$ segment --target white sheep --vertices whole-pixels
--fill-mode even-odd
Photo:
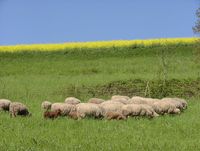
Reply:
[[[115,95],[111,97],[111,100],[119,99],[117,100],[121,99],[124,99],[129,100],[131,98],[127,96],[117,95]]]
[[[67,97],[64,102],[66,103],[75,105],[80,103],[82,102],[78,99],[74,97]]]
[[[51,108],[52,103],[48,101],[44,101],[43,103],[42,101],[41,108],[45,110],[50,110]]]
[[[105,100],[97,98],[90,98],[88,101],[88,103],[100,104],[104,102]]]
[[[100,118],[102,115],[102,111],[98,104],[90,103],[81,103],[76,105],[76,110],[78,119],[81,119],[86,117],[87,116],[91,116],[96,118]]]
[[[173,103],[178,109],[183,110],[187,108],[187,102],[185,100],[177,98],[163,98],[162,101]]]
[[[179,114],[180,113],[180,109],[176,108],[176,107],[173,103],[162,101],[156,101],[158,102],[154,102],[152,106],[156,112],[156,113],[161,114],[166,114],[164,113],[173,114]]]
[[[11,116],[12,117],[16,117],[17,115],[26,116],[31,115],[31,112],[30,114],[27,107],[25,107],[27,106],[19,102],[14,102],[10,103],[9,111]]]
[[[9,111],[9,108],[11,101],[7,99],[0,99],[0,111]]]
[[[155,117],[159,116],[154,110],[152,107],[146,104],[127,104],[129,105],[124,105],[122,108],[122,112],[124,116],[142,116],[151,117]]]
[[[105,117],[106,116],[107,112],[115,112],[122,113],[122,107],[124,104],[120,102],[116,102],[111,100],[110,101],[106,101],[100,104],[99,105],[102,110],[102,115]]]
[[[132,105],[132,103],[137,104],[146,104],[151,105],[155,102],[160,101],[159,99],[147,98],[136,96],[132,97],[129,101]]]
[[[67,116],[71,111],[75,110],[75,105],[64,103],[53,103],[51,106],[51,111],[56,111],[61,110],[61,115],[63,116]]]

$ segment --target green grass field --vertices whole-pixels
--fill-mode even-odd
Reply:
[[[84,48],[79,50],[75,49],[56,51],[52,51],[0,52],[0,98],[7,98],[14,101],[19,101],[25,103],[30,109],[32,113],[32,117],[24,118],[19,117],[15,118],[10,118],[9,114],[2,112],[0,115],[0,150],[3,151],[43,150],[47,151],[64,150],[114,150],[118,151],[127,150],[186,150],[200,150],[200,134],[199,130],[200,126],[200,79],[200,65],[196,51],[196,45],[176,45],[149,47],[110,48],[90,49]],[[146,84],[149,82],[150,89],[146,95],[151,97],[180,96],[189,100],[189,108],[180,115],[176,116],[165,116],[150,120],[145,118],[136,119],[130,118],[126,121],[109,121],[103,120],[87,119],[76,121],[66,118],[59,118],[53,121],[43,119],[40,106],[42,101],[47,100],[54,102],[63,102],[66,97],[71,96],[79,97],[82,101],[86,101],[91,97],[99,97],[107,99],[112,95],[117,94],[132,96],[138,94],[145,96]],[[175,86],[174,81],[178,81]],[[163,85],[166,80],[167,84]]]

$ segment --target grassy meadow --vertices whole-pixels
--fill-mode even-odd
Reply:
[[[106,42],[76,43],[48,45],[38,45],[0,46],[0,98],[4,98],[25,103],[29,108],[32,113],[32,117],[28,118],[16,117],[18,118],[10,118],[9,114],[2,112],[0,115],[0,151],[22,151],[29,150],[38,151],[42,150],[46,151],[65,150],[109,150],[170,150],[200,150],[200,109],[200,67],[197,38],[187,38],[185,39],[169,39],[137,41],[122,41]],[[66,97],[71,96],[75,96],[85,102],[92,97],[100,97],[106,99],[115,94],[126,95],[130,96],[137,95],[159,98],[170,96],[175,96],[182,97],[189,100],[189,108],[180,115],[176,116],[172,116],[168,115],[151,120],[144,118],[135,119],[130,117],[127,121],[114,121],[87,119],[76,121],[69,119],[65,117],[54,120],[44,120],[40,106],[42,101],[47,100],[54,102],[63,102]]]

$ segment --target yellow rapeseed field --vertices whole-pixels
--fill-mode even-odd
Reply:
[[[30,51],[60,51],[70,49],[92,49],[107,48],[111,48],[116,47],[114,48],[127,47],[149,47],[158,46],[177,45],[187,45],[194,44],[196,43],[198,38],[168,38],[164,39],[159,39],[139,40],[121,40],[107,41],[87,42],[72,42],[60,44],[39,44],[25,45],[5,46],[0,46],[0,52],[11,52]]]

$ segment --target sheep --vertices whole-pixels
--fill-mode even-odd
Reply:
[[[182,110],[186,109],[188,104],[187,103],[184,99],[176,98],[163,98],[162,101],[170,102],[174,104],[175,104],[175,106],[181,110]]]
[[[106,119],[110,120],[114,119],[119,120],[126,120],[127,118],[127,117],[120,113],[116,112],[107,112],[105,116]]]
[[[146,104],[127,104],[129,105],[124,105],[122,108],[122,114],[125,116],[146,116],[150,118],[156,117],[159,116],[154,110],[152,107]]]
[[[54,119],[58,117],[59,116],[61,116],[61,110],[58,110],[54,111],[45,111],[43,115],[45,119],[46,118],[47,120],[47,118]]]
[[[145,98],[137,96],[132,97],[129,101],[132,105],[132,103],[135,104],[146,104],[151,105],[155,102],[159,101],[159,99]]]
[[[139,114],[142,116],[146,116],[151,118],[156,117],[158,117],[160,115],[156,113],[152,106],[151,106],[147,104],[140,104],[142,105],[142,109],[143,109],[141,113]]]
[[[127,96],[115,95],[111,97],[111,100],[120,99],[124,99],[129,100],[131,98]]]
[[[62,116],[66,116],[73,110],[75,110],[75,105],[64,103],[53,103],[51,106],[51,111],[61,110],[61,114]]]
[[[9,111],[9,108],[11,101],[7,99],[0,99],[0,111]]]
[[[162,114],[178,114],[180,113],[180,109],[176,108],[176,107],[173,103],[162,101],[156,101],[158,102],[154,102],[152,106],[156,112],[156,113],[164,115]]]
[[[69,104],[75,105],[80,103],[82,102],[78,99],[74,97],[70,97],[66,98],[64,102],[68,104]]]
[[[98,104],[88,103],[81,103],[76,105],[76,110],[78,118],[79,119],[85,118],[87,116],[92,116],[96,118],[100,118],[102,116],[102,112],[101,109]]]
[[[105,100],[97,98],[92,98],[88,100],[88,103],[100,104],[104,102]]]
[[[111,101],[106,101],[104,102],[99,105],[102,110],[102,115],[105,117],[108,111],[109,112],[115,112],[122,113],[122,107],[124,104],[119,102]]]
[[[124,105],[122,108],[122,114],[126,116],[139,116],[142,109],[140,104],[131,104],[127,105]]]
[[[42,101],[41,108],[45,110],[50,110],[51,108],[52,103],[48,101],[44,101],[43,103]]]
[[[10,114],[11,117],[16,117],[18,115],[24,116],[28,116],[29,115],[30,117],[31,113],[30,114],[27,107],[25,107],[27,106],[19,102],[13,102],[11,103],[10,104],[9,110]]]

